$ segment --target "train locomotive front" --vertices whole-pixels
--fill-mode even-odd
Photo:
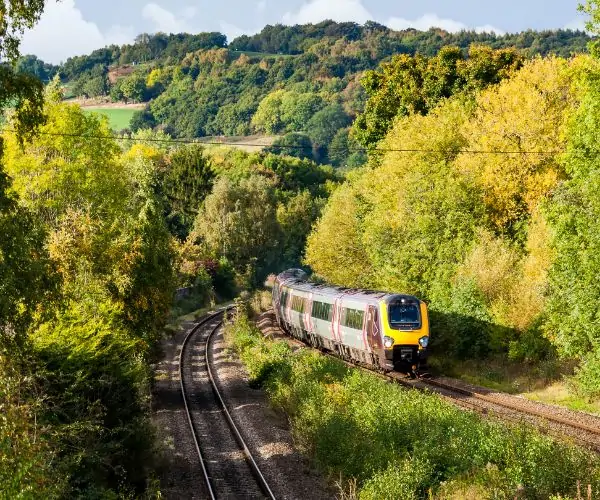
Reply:
[[[329,285],[309,283],[306,275],[302,270],[292,269],[277,275],[273,290],[273,305],[279,325],[292,336],[314,347],[335,353],[342,358],[387,371],[394,370],[417,375],[426,364],[429,340],[429,318],[426,304],[413,296],[374,291],[342,288]]]

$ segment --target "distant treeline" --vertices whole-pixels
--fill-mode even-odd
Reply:
[[[489,49],[509,49],[520,58],[553,53],[562,56],[585,52],[590,38],[586,33],[568,30],[537,32],[529,31],[513,35],[480,34],[467,31],[452,34],[439,29],[394,31],[378,23],[368,22],[363,25],[325,21],[318,24],[287,26],[266,26],[258,35],[238,37],[228,45],[226,37],[220,33],[139,35],[133,44],[118,46],[114,45],[94,51],[89,55],[70,58],[59,67],[48,65],[33,56],[25,56],[19,60],[19,71],[33,73],[45,82],[58,73],[71,96],[92,97],[105,96],[116,102],[148,102],[147,108],[135,114],[130,124],[131,131],[147,128],[158,128],[177,138],[219,135],[234,136],[258,133],[284,136],[273,146],[275,151],[351,168],[364,163],[366,156],[356,150],[361,148],[349,134],[349,126],[364,109],[370,88],[364,88],[363,75],[395,57],[416,57],[415,62],[424,78],[430,78],[441,66],[450,64],[450,75],[463,71],[453,66],[460,60],[469,60],[470,47],[483,46]],[[439,82],[443,89],[465,84],[457,73],[457,81]],[[495,67],[482,79],[474,73],[475,80],[486,80],[500,68]],[[440,56],[443,47],[454,47],[453,51]]]

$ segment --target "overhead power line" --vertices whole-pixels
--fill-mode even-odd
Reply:
[[[281,149],[298,149],[311,150],[311,146],[299,144],[288,144],[284,145],[270,144],[260,144],[244,142],[203,141],[200,139],[191,139],[185,138],[179,139],[157,138],[147,138],[131,137],[115,135],[103,135],[51,132],[37,131],[37,135],[78,138],[100,140],[108,140],[161,143],[170,144],[190,144],[207,145],[228,146],[259,147]],[[402,153],[444,153],[486,155],[555,155],[566,153],[566,150],[537,151],[505,150],[439,149],[397,148],[345,148],[341,147],[333,148],[329,146],[327,151],[345,150],[351,153],[359,152],[366,153],[376,152],[381,153],[395,152]],[[4,129],[10,131],[15,132],[15,129]]]

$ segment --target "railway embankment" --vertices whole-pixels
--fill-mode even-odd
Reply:
[[[296,443],[332,481],[337,479],[345,495],[357,495],[361,498],[418,498],[430,495],[436,498],[525,498],[576,497],[578,491],[600,492],[600,459],[596,453],[576,445],[575,439],[558,440],[537,429],[530,423],[515,420],[507,422],[486,418],[476,411],[464,411],[439,395],[389,383],[377,375],[352,368],[341,361],[286,342],[267,314],[258,319],[262,331],[243,314],[228,328],[229,337],[249,373],[249,383],[264,388],[273,406],[287,414]]]

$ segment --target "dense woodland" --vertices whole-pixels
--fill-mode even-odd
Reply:
[[[274,151],[350,168],[364,164],[364,154],[352,154],[361,146],[349,138],[348,126],[363,110],[370,87],[359,84],[363,73],[377,68],[381,62],[403,55],[409,62],[415,54],[419,56],[418,65],[439,54],[444,47],[456,47],[455,51],[442,56],[427,69],[434,76],[445,69],[437,66],[452,65],[461,59],[472,60],[474,46],[508,50],[522,57],[553,54],[565,57],[586,51],[589,35],[567,30],[539,32],[529,31],[514,35],[478,34],[474,32],[448,33],[434,28],[424,33],[416,30],[394,31],[372,21],[362,25],[325,21],[316,25],[294,26],[268,26],[252,37],[242,36],[228,44],[225,36],[218,33],[191,35],[144,34],[137,37],[134,44],[100,49],[89,55],[70,58],[59,67],[50,67],[33,56],[22,57],[17,64],[17,70],[30,72],[45,81],[58,73],[73,96],[106,97],[116,102],[147,102],[146,109],[134,116],[130,124],[131,131],[150,127],[162,130],[174,138],[190,138],[209,136],[239,136],[254,133],[283,136],[274,145]],[[470,75],[486,83],[496,78],[480,68]],[[448,86],[465,84],[461,82],[447,81],[441,98],[451,90]],[[460,68],[449,71],[463,72]]]
[[[496,358],[531,364],[551,358],[577,364],[571,390],[591,400],[600,398],[600,330],[597,319],[600,228],[598,131],[600,127],[600,51],[584,33],[561,31],[502,36],[389,30],[379,24],[325,23],[300,27],[269,26],[258,35],[228,42],[218,33],[194,35],[141,35],[133,45],[103,49],[53,68],[32,57],[18,58],[19,29],[35,24],[44,3],[9,0],[11,11],[0,11],[0,58],[14,63],[0,66],[0,106],[5,113],[0,168],[0,497],[111,498],[159,494],[152,473],[155,447],[147,415],[151,369],[178,286],[195,286],[200,302],[208,303],[260,285],[268,274],[293,266],[306,266],[322,278],[341,285],[378,288],[416,294],[431,305],[434,348],[451,360]],[[126,133],[114,136],[105,119],[64,100],[65,83],[78,93],[147,102]],[[172,141],[174,137],[245,134],[255,132],[282,136],[269,150],[257,153]],[[600,24],[598,3],[588,2],[592,31]],[[114,67],[129,64],[132,73],[114,78]],[[574,485],[564,484],[560,494],[572,493]],[[345,174],[338,166],[357,167]]]

